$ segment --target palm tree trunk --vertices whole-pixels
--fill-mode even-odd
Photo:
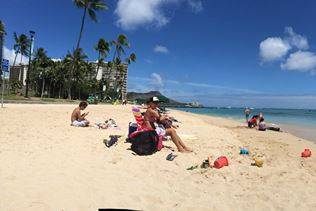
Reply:
[[[62,86],[60,83],[59,90],[58,97],[60,100],[61,96]]]
[[[96,80],[98,75],[100,64],[100,59],[101,55],[99,51],[98,60],[96,73],[95,78]]]
[[[73,65],[72,64],[72,69],[70,73],[70,78],[68,86],[68,99],[71,100],[71,96],[72,80],[72,76],[75,69],[75,64],[76,60],[75,53],[79,48],[80,47],[80,43],[83,31],[85,20],[87,9],[85,6],[84,11],[82,18],[80,31],[79,36],[76,47],[74,54]]]
[[[51,93],[50,97],[53,96],[54,99],[55,97],[55,90],[56,86],[55,88],[55,82],[53,85],[52,94]]]
[[[23,56],[21,52],[20,65],[22,65],[22,62]]]
[[[96,73],[95,78],[96,81],[97,79],[97,78],[100,66],[100,58],[101,56],[99,51],[99,53],[98,60]],[[96,88],[94,85],[94,91],[93,89],[94,93],[94,98],[96,95]]]
[[[78,40],[76,48],[76,50],[79,48],[81,39],[84,26],[85,20],[87,9],[85,6],[84,11],[82,18],[80,31]]]
[[[52,82],[50,79],[48,90],[48,95],[49,99],[51,96],[51,92],[52,88],[51,90]]]
[[[12,66],[15,66],[16,61],[18,53],[16,51],[15,54],[15,58]]]
[[[41,98],[43,98],[44,91],[45,85],[45,78],[43,78],[42,87],[41,94]]]
[[[15,65],[18,54],[19,53],[15,52],[15,56],[14,61],[12,66],[14,67]],[[20,68],[19,73],[18,80],[20,80],[21,74],[21,70]]]

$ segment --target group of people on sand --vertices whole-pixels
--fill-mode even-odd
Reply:
[[[171,121],[172,123],[172,118],[165,114],[159,113],[159,106],[160,100],[156,97],[151,97],[147,103],[146,112],[143,113],[144,123],[147,128],[154,130],[160,135],[165,136],[170,136],[172,140],[176,146],[179,152],[192,152],[192,150],[186,146],[178,135],[176,131],[176,127],[172,126]],[[89,103],[82,101],[79,106],[74,109],[71,115],[71,125],[79,127],[87,127],[91,124],[86,118],[89,113],[82,113],[87,107]],[[162,127],[157,125],[163,125]]]
[[[248,125],[249,128],[253,128],[258,127],[258,130],[263,131],[265,131],[267,129],[263,114],[261,111],[258,115],[254,115],[249,119],[251,113],[251,109],[247,108],[246,108],[244,112],[245,113],[246,121]]]

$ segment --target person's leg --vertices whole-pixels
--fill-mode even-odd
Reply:
[[[86,125],[85,121],[79,121],[75,120],[72,124],[73,126],[80,127],[85,127]]]
[[[173,128],[170,128],[166,129],[166,135],[172,136],[171,137],[171,138],[174,143],[177,147],[179,152],[191,152],[192,150],[185,146],[185,145],[182,141],[180,137],[179,137],[176,132]]]

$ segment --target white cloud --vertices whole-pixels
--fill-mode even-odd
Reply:
[[[301,35],[295,33],[292,27],[286,27],[285,30],[285,34],[287,35],[286,40],[293,46],[301,50],[306,50],[310,47],[309,46],[307,38]]]
[[[14,50],[13,49],[9,49],[5,46],[4,45],[3,54],[3,58],[8,59],[10,61],[10,65],[13,65],[15,57],[15,55],[16,55]],[[20,64],[21,60],[21,54],[18,54],[15,65]],[[22,64],[27,64],[28,62],[28,57],[22,56]]]
[[[203,5],[201,0],[188,0],[189,7],[190,6],[193,10],[193,11],[197,13],[202,11],[203,9]]]
[[[291,47],[288,42],[279,37],[271,37],[266,39],[260,43],[260,55],[263,61],[266,61],[264,62],[279,60],[284,57],[291,48]]]
[[[164,86],[164,84],[161,76],[157,73],[152,73],[151,76],[151,83],[155,88],[159,89]]]
[[[118,16],[117,25],[126,30],[132,30],[146,24],[151,24],[155,26],[160,27],[168,23],[168,19],[161,10],[161,6],[168,1],[164,0],[118,0],[117,7],[114,13]]]
[[[167,47],[160,45],[156,45],[154,48],[154,52],[158,53],[162,53],[166,54],[170,52],[169,51]]]
[[[51,58],[51,60],[55,62],[59,62],[63,60],[60,58]],[[96,62],[97,62],[97,61],[96,60]]]
[[[284,32],[285,36],[284,38],[278,37],[270,37],[264,40],[260,43],[259,50],[260,56],[263,62],[268,62],[280,60],[287,55],[290,50],[293,49],[306,50],[309,48],[309,44],[307,39],[305,36],[298,34],[294,31],[292,27],[285,27],[285,31]]]
[[[315,72],[316,68],[316,56],[313,52],[305,51],[297,51],[297,52],[290,54],[289,58],[283,63],[281,64],[281,68],[283,69],[297,71],[306,72],[310,71],[313,73]]]
[[[194,12],[199,12],[204,9],[201,0],[118,0],[117,6],[114,13],[115,13],[117,17],[116,24],[120,27],[125,30],[134,30],[140,27],[146,26],[161,27],[169,23],[170,19],[167,15],[163,8],[167,5],[187,2]]]

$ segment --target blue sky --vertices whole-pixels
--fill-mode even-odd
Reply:
[[[170,97],[182,101],[198,101],[206,105],[215,106],[232,106],[316,108],[316,28],[314,23],[316,2],[312,0],[281,0],[275,1],[229,0],[122,0],[108,1],[109,11],[98,13],[98,23],[87,20],[81,45],[91,60],[96,60],[97,54],[92,48],[101,36],[108,40],[114,39],[118,34],[123,33],[127,35],[132,45],[132,51],[136,53],[138,57],[137,63],[130,65],[128,86],[130,91],[140,91],[158,90]],[[71,0],[45,0],[41,1],[31,0],[23,1],[17,0],[3,1],[0,8],[0,19],[5,22],[8,35],[6,39],[5,50],[7,57],[12,57],[13,32],[26,33],[31,29],[36,31],[35,48],[44,47],[52,58],[61,58],[74,47],[77,39],[82,11],[74,7]]]

